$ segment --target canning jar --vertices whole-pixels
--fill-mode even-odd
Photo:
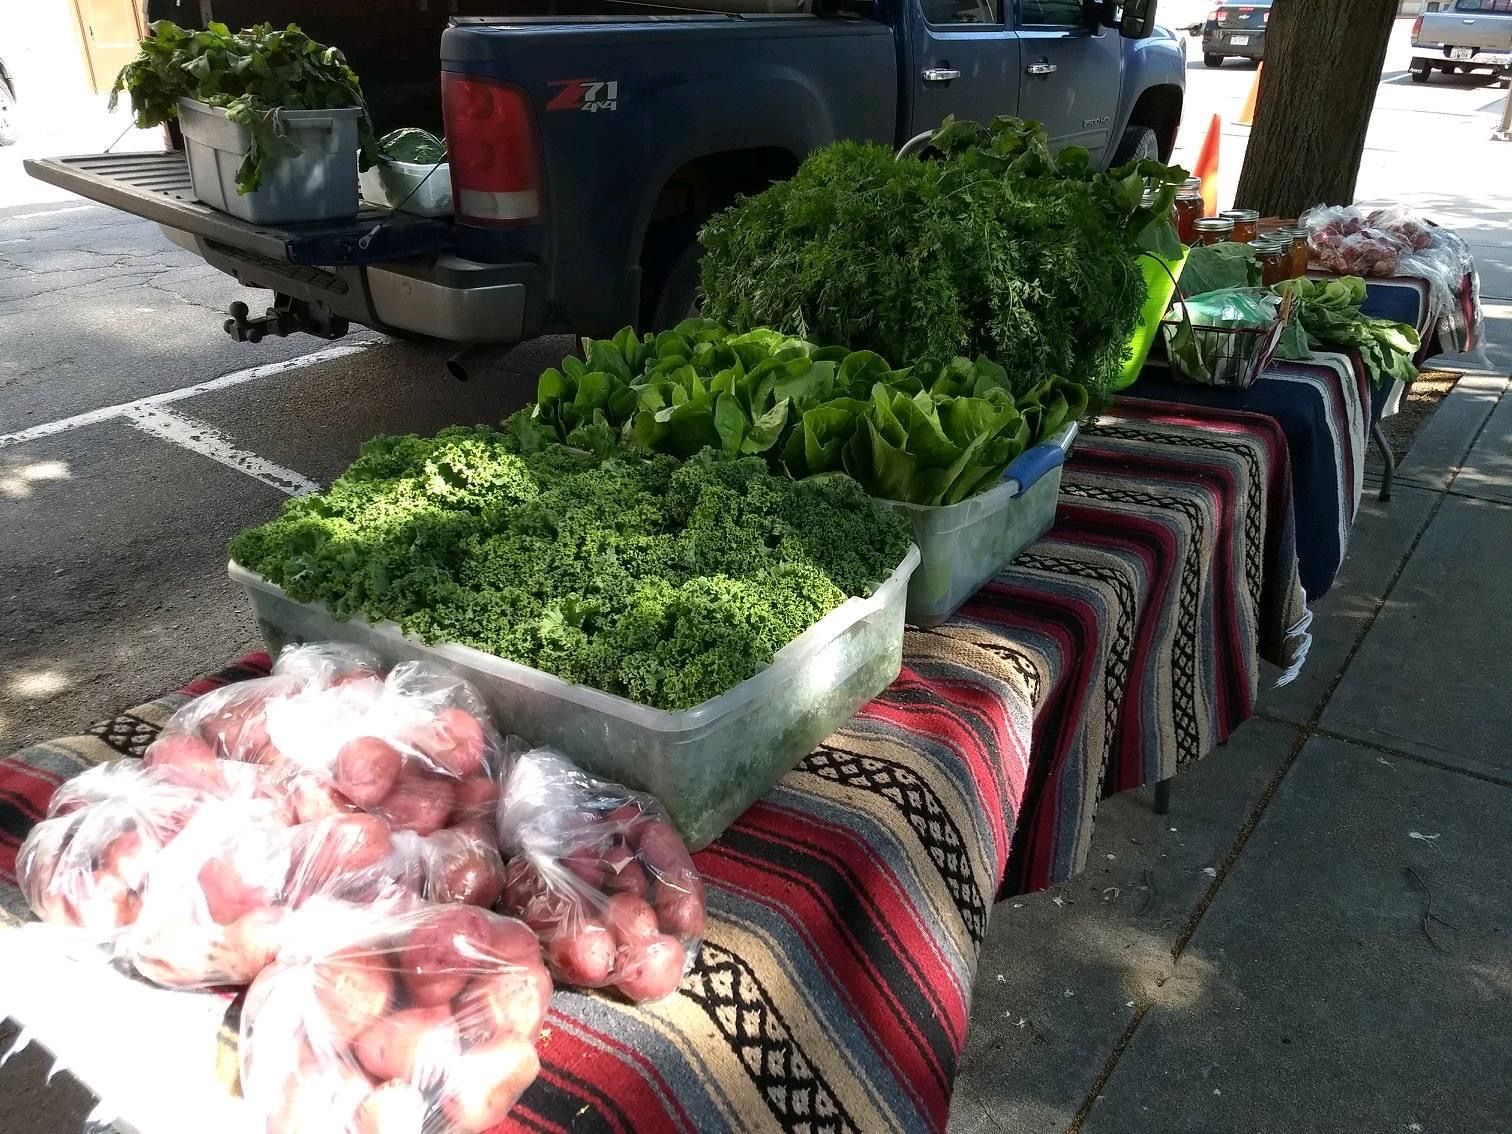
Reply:
[[[1257,210],[1243,209],[1235,209],[1221,212],[1217,216],[1233,221],[1233,240],[1242,243],[1248,243],[1254,241],[1258,234],[1257,228],[1259,220],[1259,214]]]
[[[1213,245],[1231,240],[1233,236],[1233,222],[1220,216],[1194,219],[1193,224],[1194,237],[1193,244]]]
[[[1267,237],[1248,242],[1248,246],[1255,254],[1261,268],[1263,286],[1270,286],[1289,278],[1291,255],[1290,243],[1273,237]]]
[[[1283,235],[1289,240],[1289,278],[1300,278],[1306,275],[1310,257],[1309,233],[1305,227],[1291,227],[1280,230],[1279,235]]]
[[[1176,221],[1178,236],[1183,244],[1191,245],[1197,240],[1193,226],[1194,222],[1202,217],[1204,208],[1200,178],[1187,178],[1178,190],[1175,202]]]

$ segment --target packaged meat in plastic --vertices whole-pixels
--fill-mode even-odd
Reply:
[[[241,1013],[240,1053],[242,1094],[270,1134],[477,1134],[501,1122],[540,1070],[535,1046],[553,989],[533,933],[522,923],[469,906],[423,905],[399,912],[321,903],[302,909],[281,958],[254,981]]]
[[[111,762],[90,769],[60,787],[49,804],[48,817],[34,826],[21,845],[16,864],[18,884],[33,911],[44,921],[86,929],[107,938],[137,920],[149,871],[165,847],[177,836],[206,796],[132,760]]]
[[[509,860],[501,911],[519,917],[540,935],[551,971],[558,982],[588,988],[613,987],[633,1001],[651,1001],[674,993],[691,967],[701,943],[705,920],[705,888],[681,839],[655,798],[590,776],[553,751],[537,749],[518,758],[505,784],[499,810],[500,847]]]
[[[338,815],[289,826],[275,801],[255,797],[211,801],[199,810],[155,863],[123,951],[145,977],[173,988],[247,983],[281,950],[289,914],[316,898],[365,903],[412,901],[410,890],[396,882],[391,866],[394,850],[388,825],[377,817],[361,813]]]

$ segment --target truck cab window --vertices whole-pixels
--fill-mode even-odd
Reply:
[[[1056,26],[1079,27],[1087,23],[1085,7],[1081,0],[1020,0],[1019,8],[1020,22],[1022,26]]]
[[[1001,22],[997,6],[999,0],[920,0],[922,13],[929,25],[958,25],[965,24],[994,25]]]

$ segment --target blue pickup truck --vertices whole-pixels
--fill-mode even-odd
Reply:
[[[598,14],[452,19],[440,42],[441,101],[448,144],[455,216],[447,220],[366,212],[351,222],[275,227],[250,225],[195,201],[179,154],[99,155],[28,161],[31,175],[159,223],[168,237],[245,284],[275,293],[266,317],[235,311],[226,328],[241,339],[300,332],[336,337],[355,323],[386,331],[497,347],[556,330],[602,335],[632,321],[651,328],[680,320],[695,300],[698,228],[713,211],[792,173],[806,153],[838,138],[859,138],[899,145],[950,115],[980,120],[1007,113],[1044,121],[1057,144],[1084,145],[1101,164],[1171,153],[1181,116],[1185,65],[1181,43],[1154,23],[1154,0],[707,0],[695,11],[610,4]]]

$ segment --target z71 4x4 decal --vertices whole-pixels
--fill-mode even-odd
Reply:
[[[619,81],[615,80],[568,79],[550,81],[548,85],[558,90],[546,105],[547,111],[617,111]]]

